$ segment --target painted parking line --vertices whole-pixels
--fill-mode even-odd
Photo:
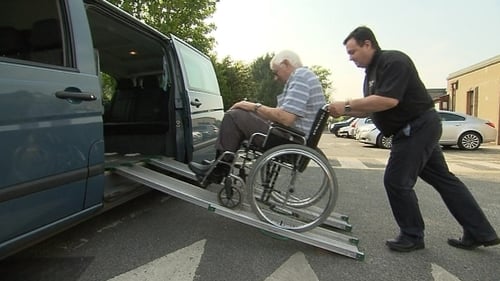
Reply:
[[[470,168],[466,163],[456,162],[448,162],[448,166],[450,171],[454,173],[474,173],[479,171],[476,169]]]
[[[207,241],[203,239],[191,245],[161,257],[129,271],[114,277],[107,281],[128,281],[132,280],[153,281],[164,281],[168,280],[175,281],[191,281],[195,279],[197,269],[200,265],[201,259],[206,250],[205,247]],[[299,251],[294,254],[287,260],[272,272],[264,281],[301,281],[305,280],[312,281],[319,281],[317,275],[311,266],[307,258],[303,253]],[[431,273],[434,281],[461,281],[458,278],[439,265],[432,263]]]
[[[467,161],[467,163],[468,163],[475,166],[484,167],[488,168],[492,170],[499,170],[500,172],[500,163],[496,163],[481,161],[477,161],[471,160],[473,161]]]
[[[340,164],[340,167],[344,168],[359,169],[368,169],[368,165],[367,167],[361,160],[357,158],[345,157],[338,157],[337,160]]]
[[[385,169],[387,161],[387,158],[369,158],[347,157],[338,157],[334,158],[330,158],[329,161],[332,167],[338,169],[358,169],[381,170]],[[472,160],[462,161],[450,160],[452,161],[447,161],[448,166],[451,172],[458,173],[495,173],[500,172],[500,163],[481,161],[476,161]]]

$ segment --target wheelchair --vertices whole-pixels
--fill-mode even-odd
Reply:
[[[318,111],[308,138],[306,138],[304,133],[293,128],[273,123],[266,134],[254,133],[249,140],[245,141],[238,153],[225,152],[215,160],[208,174],[218,165],[227,165],[230,172],[222,181],[222,187],[218,193],[218,200],[220,204],[228,208],[235,208],[242,203],[249,205],[258,218],[280,228],[301,232],[309,230],[321,224],[329,217],[335,206],[338,195],[338,183],[334,172],[326,157],[317,147],[318,142],[325,127],[328,116],[328,104]],[[230,162],[222,160],[229,158],[234,159]],[[207,180],[206,176],[201,183]]]

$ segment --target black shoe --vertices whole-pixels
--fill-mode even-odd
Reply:
[[[425,245],[423,239],[413,239],[408,237],[404,235],[399,235],[397,238],[388,240],[387,239],[386,244],[391,250],[401,252],[408,252],[420,249],[424,249]]]
[[[494,239],[485,241],[478,241],[474,239],[470,238],[468,238],[464,236],[463,238],[455,239],[448,239],[448,244],[451,246],[462,249],[469,250],[473,250],[481,246],[488,247],[488,246],[492,246],[500,244],[500,240],[498,237]]]
[[[202,160],[201,164],[206,165],[212,165],[215,161],[216,160],[212,160],[204,159],[206,160]]]
[[[203,178],[207,173],[211,167],[211,164],[202,164],[194,162],[190,162],[188,165],[191,170],[196,174],[196,176]]]
[[[213,165],[214,161],[210,162],[212,164],[204,164],[209,162],[207,160],[203,160],[202,164],[194,162],[190,162],[188,165],[191,170],[193,171],[200,182],[208,175],[206,180],[206,184],[215,183],[221,183],[224,178],[229,174],[230,167],[225,164],[218,164],[212,171],[209,176],[207,173]]]

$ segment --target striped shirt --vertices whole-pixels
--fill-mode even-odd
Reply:
[[[297,117],[293,126],[295,128],[303,132],[308,136],[317,112],[326,102],[323,92],[322,86],[316,74],[306,67],[300,67],[293,72],[285,84],[282,94],[278,95],[277,100],[277,106],[283,110],[296,115]]]

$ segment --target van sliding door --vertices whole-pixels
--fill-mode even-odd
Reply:
[[[177,130],[183,130],[176,132],[183,135],[185,139],[190,141],[193,147],[192,156],[188,151],[188,160],[192,159],[196,160],[213,158],[214,149],[213,145],[218,134],[218,128],[223,116],[223,104],[214,68],[209,57],[203,54],[194,48],[173,35],[171,36],[181,68],[183,80],[183,92],[187,93],[187,97],[183,97],[185,102],[184,107],[189,109],[190,120],[191,124],[184,124],[184,126],[178,126]]]

